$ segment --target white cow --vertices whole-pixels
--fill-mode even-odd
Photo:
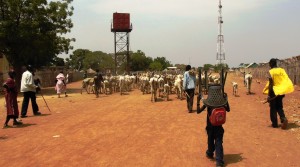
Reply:
[[[183,76],[184,75],[181,74],[177,75],[175,79],[174,86],[177,96],[181,101],[183,98],[182,93],[183,95],[182,85],[183,87]]]
[[[233,90],[233,95],[236,96],[237,96],[238,92],[238,84],[236,82],[232,82]]]
[[[169,100],[170,89],[171,91],[169,82],[165,82],[164,86],[163,89],[164,87],[163,92],[163,97],[165,97],[168,102]]]
[[[216,75],[208,75],[208,77],[209,83],[218,84],[220,83],[220,77]]]
[[[119,76],[111,76],[110,75],[109,80],[111,84],[112,92],[118,92],[120,90],[119,85]]]
[[[149,75],[145,75],[140,77],[140,81],[141,83],[140,88],[143,94],[144,94],[147,93],[145,94],[149,93],[150,89],[150,87],[149,80],[150,80],[148,76]]]
[[[149,85],[150,83],[151,91],[151,100],[152,102],[156,102],[157,100],[157,94],[158,84],[158,80],[157,76],[152,76],[154,77],[150,78]]]
[[[249,73],[245,75],[245,81],[247,89],[247,95],[250,94],[251,94],[251,89],[252,77],[253,76]]]
[[[130,75],[130,77],[132,84],[131,83],[132,89],[135,89],[136,88],[138,83],[137,82],[137,76],[135,75]]]
[[[125,90],[125,76],[120,75],[119,78],[119,85],[120,95],[122,95]]]
[[[162,97],[161,92],[163,92],[164,88],[165,77],[163,76],[159,76],[158,81],[158,91],[159,95],[157,96]]]
[[[127,75],[125,75],[125,89],[127,92],[131,91],[132,86],[133,82],[133,78],[132,80],[131,76]]]
[[[86,90],[88,94],[92,92],[93,94],[94,92],[94,78],[85,78],[82,82],[82,84],[81,95],[84,88]]]
[[[107,94],[112,94],[112,84],[108,78],[105,78],[103,82],[103,94],[104,92],[107,96]]]

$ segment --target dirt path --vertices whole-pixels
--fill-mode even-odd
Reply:
[[[185,166],[189,167],[196,166],[215,166],[215,162],[209,160],[205,157],[206,145],[206,134],[205,130],[206,120],[206,111],[200,114],[187,112],[185,99],[181,101],[170,95],[171,101],[160,101],[153,104],[150,100],[150,95],[142,95],[141,91],[135,90],[123,96],[118,94],[108,95],[101,94],[99,98],[85,92],[81,96],[79,88],[81,82],[77,82],[68,85],[70,93],[68,97],[58,99],[54,92],[53,88],[44,89],[44,96],[52,112],[49,112],[41,96],[37,100],[43,116],[32,116],[32,111],[30,106],[28,112],[29,117],[23,118],[24,126],[15,128],[0,129],[0,166],[28,166],[32,167],[57,166],[142,166],[156,167],[161,166]],[[288,130],[275,129],[270,127],[269,112],[269,106],[260,102],[266,97],[260,93],[266,82],[257,83],[253,80],[253,95],[246,95],[246,89],[242,84],[242,78],[230,74],[227,78],[226,90],[229,95],[229,101],[231,108],[225,126],[224,144],[225,162],[226,166],[250,167],[257,166],[268,167],[299,166],[300,144],[300,130],[299,126],[300,114],[300,92],[297,87],[294,93],[287,95],[284,101],[285,112],[290,123]],[[231,80],[239,83],[239,97],[232,96]],[[4,101],[3,96],[0,101],[1,108],[0,123],[4,122],[6,114],[3,107]],[[20,96],[19,108],[22,101]]]

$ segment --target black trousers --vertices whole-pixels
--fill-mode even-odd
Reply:
[[[21,114],[23,116],[25,116],[27,113],[27,111],[29,103],[29,99],[31,99],[32,109],[34,114],[36,114],[39,110],[39,108],[36,102],[36,93],[31,91],[27,91],[29,92],[23,92],[23,96],[24,96],[22,105]]]
[[[185,90],[188,95],[186,99],[187,103],[187,107],[189,111],[192,111],[193,106],[194,94],[195,89],[188,89],[186,90]]]
[[[286,121],[286,119],[283,108],[283,102],[282,102],[284,95],[280,95],[282,96],[277,96],[276,98],[271,101],[270,102],[270,117],[272,124],[272,126],[278,126],[278,123],[277,112],[280,118],[281,122],[282,123],[285,119]]]
[[[95,88],[94,86],[95,90],[95,95],[98,97],[99,96],[100,86],[101,85],[95,84]]]
[[[207,125],[206,129],[208,137],[207,144],[208,144],[208,148],[206,152],[207,155],[212,156],[213,156],[215,150],[215,156],[217,165],[218,164],[224,164],[223,157],[224,156],[223,149],[223,140],[224,130],[222,126],[215,126]]]

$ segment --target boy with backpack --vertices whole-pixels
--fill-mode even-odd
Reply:
[[[227,94],[223,92],[222,86],[219,84],[215,84],[217,85],[209,85],[208,90],[208,98],[203,100],[203,106],[198,110],[197,111],[198,114],[202,112],[206,107],[207,109],[207,124],[206,129],[208,137],[208,148],[206,152],[206,156],[210,159],[214,159],[214,153],[215,151],[216,165],[218,167],[222,167],[224,166],[224,162],[223,157],[224,157],[223,148],[223,144],[222,146],[223,140],[224,130],[222,126],[222,124],[224,124],[226,120],[226,111],[228,112],[230,111],[230,107],[228,103]]]

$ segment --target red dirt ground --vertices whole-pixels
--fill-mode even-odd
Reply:
[[[0,166],[36,167],[53,166],[111,166],[115,167],[124,166],[146,166],[150,167],[169,166],[185,166],[189,167],[200,166],[215,166],[215,162],[205,158],[205,152],[207,147],[205,126],[206,122],[206,111],[196,115],[196,105],[193,113],[188,113],[186,107],[186,101],[177,99],[174,94],[170,95],[171,100],[152,103],[149,94],[144,95],[136,89],[122,96],[118,93],[111,95],[101,95],[96,99],[94,94],[80,93],[81,82],[76,82],[68,85],[69,97],[58,98],[53,88],[43,88],[44,97],[52,112],[48,110],[42,97],[38,95],[37,101],[43,116],[33,116],[31,106],[29,106],[28,117],[21,119],[25,125],[14,128],[0,129]],[[299,87],[295,87],[295,92],[284,97],[284,107],[289,123],[287,130],[270,128],[269,109],[268,104],[261,104],[266,96],[261,93],[266,82],[262,80],[260,84],[254,79],[253,84],[252,95],[246,95],[246,89],[242,84],[242,78],[229,73],[225,91],[228,93],[231,110],[227,115],[227,121],[224,127],[225,131],[224,138],[224,158],[226,166],[249,167],[258,166],[263,167],[300,166],[300,132],[299,128],[300,118],[300,94]],[[232,80],[239,83],[239,97],[233,97],[231,84]],[[4,106],[4,100],[3,95],[0,100],[1,107],[0,122],[4,123],[6,112]],[[21,93],[19,99],[19,108],[22,102]],[[12,125],[12,121],[8,124]]]

